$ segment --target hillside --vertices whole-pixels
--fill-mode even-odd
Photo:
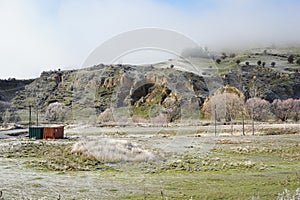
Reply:
[[[184,110],[199,110],[206,98],[222,85],[231,85],[243,92],[246,98],[257,96],[265,99],[271,102],[275,99],[300,98],[300,82],[299,63],[287,64],[288,52],[279,53],[274,50],[263,51],[260,49],[255,51],[249,51],[233,56],[219,55],[221,61],[219,64],[208,58],[188,58],[184,60],[170,60],[166,62],[144,66],[122,65],[99,65],[79,70],[42,72],[41,76],[25,87],[13,100],[13,104],[20,109],[24,109],[29,105],[38,105],[43,110],[52,102],[61,102],[73,109],[77,117],[88,120],[111,108],[120,120],[125,120],[130,117],[152,118],[157,121],[161,115],[172,121],[183,115],[189,116],[198,113],[183,113],[181,107],[192,108]],[[267,63],[263,66],[257,63],[258,60]],[[295,58],[300,58],[299,54],[294,54]],[[241,60],[240,64],[236,64],[236,60]],[[270,62],[277,63],[272,66]]]
[[[0,80],[0,101],[10,101],[16,96],[18,92],[24,90],[26,85],[27,85],[33,82],[35,80],[23,80],[10,79],[6,80]]]

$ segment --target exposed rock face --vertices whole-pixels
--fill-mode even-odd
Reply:
[[[56,102],[62,102],[66,105],[72,107],[78,117],[89,120],[89,116],[94,115],[98,118],[99,114],[108,109],[114,114],[113,118],[117,117],[123,120],[136,116],[136,117],[151,118],[158,121],[162,118],[168,121],[172,121],[184,115],[188,118],[192,115],[190,111],[195,111],[199,110],[205,100],[211,93],[215,91],[222,85],[231,85],[243,92],[246,98],[256,96],[261,97],[269,101],[276,99],[300,98],[300,73],[280,73],[270,68],[259,66],[241,66],[232,70],[228,73],[221,75],[222,78],[214,76],[208,77],[204,77],[188,72],[179,71],[174,68],[161,69],[150,66],[104,65],[101,64],[93,67],[80,70],[43,72],[41,76],[25,87],[13,100],[14,105],[21,109],[29,105],[37,105],[41,108],[44,108],[51,103]]]
[[[151,67],[131,66],[115,65],[117,66],[98,65],[88,69],[69,71],[61,71],[43,72],[40,77],[25,88],[13,101],[16,106],[21,109],[29,105],[37,105],[41,108],[44,108],[51,103],[56,102],[62,102],[78,111],[78,115],[87,116],[92,113],[98,115],[109,108],[113,108],[117,109],[125,107],[132,107],[131,115],[142,115],[142,117],[152,117],[149,115],[157,116],[161,114],[172,115],[171,118],[178,114],[178,107],[185,102],[189,101],[199,106],[208,94],[208,90],[204,78],[195,75],[191,73],[178,71],[173,69],[158,69]],[[153,105],[158,105],[160,109],[154,110]]]
[[[21,109],[26,107],[30,105],[37,105],[41,108],[43,108],[51,103],[56,102],[62,102],[66,105],[70,106],[73,94],[72,89],[72,84],[73,78],[72,71],[67,71],[63,72],[57,71],[51,71],[49,72],[43,72],[39,78],[35,79],[32,83],[27,85],[23,91],[20,91],[18,95],[13,99],[13,103],[17,108]]]
[[[244,92],[245,98],[256,97],[260,97],[267,100],[271,102],[275,99],[300,98],[300,73],[287,73],[277,72],[270,68],[259,66],[241,66],[237,68],[239,69],[231,70],[231,73],[224,74],[224,83],[232,85]]]

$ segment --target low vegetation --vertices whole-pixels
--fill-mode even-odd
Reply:
[[[287,189],[289,190],[291,195],[295,195],[300,183],[300,147],[299,133],[297,127],[291,128],[274,128],[260,129],[256,136],[231,136],[207,137],[205,131],[198,130],[195,136],[193,132],[186,131],[178,132],[162,130],[146,137],[140,137],[132,133],[123,134],[109,133],[105,137],[91,136],[73,140],[42,141],[25,139],[2,140],[0,148],[0,160],[10,164],[5,167],[13,166],[12,170],[21,173],[30,170],[32,174],[43,172],[43,176],[62,180],[68,177],[80,177],[81,181],[65,186],[65,190],[57,190],[63,199],[74,195],[78,198],[85,198],[87,194],[89,198],[118,199],[157,199],[161,198],[176,199],[210,199],[214,198],[227,199],[250,199],[254,197],[261,199],[275,199]],[[34,180],[31,184],[27,184],[28,191],[34,191],[39,184],[39,192],[44,186],[51,187],[43,178]],[[168,152],[169,145],[178,140],[183,141],[178,144],[174,152]],[[106,191],[100,194],[92,192],[99,187]],[[206,145],[213,146],[207,152],[201,153]],[[187,139],[191,140],[190,144],[183,143]],[[156,144],[161,143],[163,148]],[[15,167],[17,162],[20,168]],[[90,187],[85,188],[88,182]],[[36,194],[30,193],[33,198]],[[6,190],[6,195],[10,192]]]
[[[21,159],[27,167],[33,168],[38,170],[51,171],[81,171],[100,170],[109,169],[104,163],[100,161],[91,155],[88,155],[78,152],[76,154],[72,153],[72,142],[55,142],[33,141],[29,141],[25,140],[18,142],[13,142],[9,144],[1,149],[1,154],[4,154],[3,157],[11,159]]]

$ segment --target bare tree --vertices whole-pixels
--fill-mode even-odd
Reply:
[[[62,103],[55,102],[55,103],[50,104],[46,109],[46,111],[45,116],[46,120],[53,122],[59,121],[61,122],[65,120],[69,111],[69,108]]]
[[[246,108],[248,112],[253,118],[254,120],[258,121],[262,121],[266,119],[269,115],[270,114],[270,110],[271,104],[267,101],[260,98],[255,97],[247,100],[246,104]]]
[[[271,111],[277,119],[280,119],[282,121],[286,121],[291,115],[293,108],[293,102],[294,100],[290,98],[291,99],[283,100],[276,99],[272,102],[271,107]]]
[[[224,118],[226,122],[230,122],[233,119],[240,115],[243,110],[244,106],[244,103],[243,98],[231,93],[224,93],[222,94],[218,94],[210,97],[209,99],[204,105],[202,109],[206,116],[210,116],[217,119],[219,121]],[[215,111],[214,109],[216,109],[216,113]],[[216,114],[217,116],[214,115]]]

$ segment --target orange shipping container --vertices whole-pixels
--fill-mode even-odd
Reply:
[[[43,139],[60,139],[64,138],[64,126],[59,126],[61,127],[44,127],[43,134]]]

